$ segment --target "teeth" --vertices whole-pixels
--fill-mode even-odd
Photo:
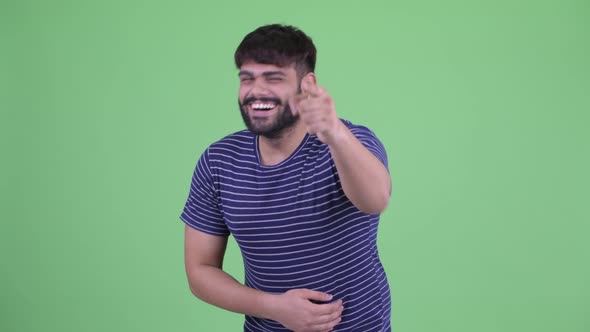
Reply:
[[[252,104],[252,109],[259,110],[269,110],[274,108],[276,106],[273,104]]]

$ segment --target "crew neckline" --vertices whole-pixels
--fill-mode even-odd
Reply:
[[[259,147],[259,141],[260,135],[254,135],[253,139],[254,143],[254,149],[257,163],[260,168],[267,169],[272,169],[283,166],[292,160],[303,148],[309,140],[311,136],[309,133],[306,133],[304,137],[301,141],[298,146],[291,154],[291,155],[284,160],[274,165],[262,165]]]

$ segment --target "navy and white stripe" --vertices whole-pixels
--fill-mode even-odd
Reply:
[[[272,166],[260,165],[257,136],[245,130],[230,135],[211,145],[199,159],[194,173],[188,198],[181,219],[190,226],[205,233],[220,236],[234,235],[244,258],[245,272],[245,285],[269,293],[283,293],[291,289],[306,288],[331,294],[345,302],[342,320],[334,331],[390,331],[390,294],[388,282],[377,252],[377,230],[379,215],[369,215],[358,210],[347,198],[342,189],[336,168],[328,147],[314,136],[307,135],[297,149],[287,160]],[[363,145],[387,166],[386,152],[378,138],[367,128],[342,120]],[[244,331],[288,331],[282,325],[273,321],[246,316]]]

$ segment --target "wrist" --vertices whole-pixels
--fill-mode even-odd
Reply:
[[[349,139],[350,132],[344,123],[338,119],[334,129],[332,129],[329,135],[325,135],[329,138],[325,143],[332,148],[342,145],[345,145]]]
[[[278,312],[280,307],[280,295],[267,293],[264,293],[261,297],[261,306],[263,318],[269,319],[277,321]]]

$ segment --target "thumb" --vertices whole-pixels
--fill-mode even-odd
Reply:
[[[309,300],[322,301],[330,301],[333,297],[332,295],[325,293],[317,291],[306,289],[302,289],[302,294],[305,298]]]
[[[302,79],[301,84],[301,91],[305,94],[313,94],[315,93],[317,89],[317,85],[312,76],[307,76]]]

